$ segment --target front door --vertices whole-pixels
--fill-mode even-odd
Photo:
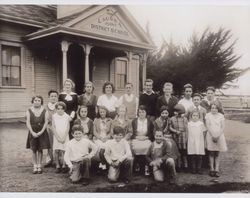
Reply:
[[[71,44],[68,51],[68,78],[70,78],[75,84],[75,91],[78,95],[83,93],[83,89],[85,80],[85,72],[84,74],[85,68],[84,69],[85,58],[84,51],[82,47],[76,44]]]

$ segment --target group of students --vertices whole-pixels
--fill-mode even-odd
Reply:
[[[214,96],[215,88],[208,87],[205,99],[198,93],[193,94],[193,87],[189,84],[184,85],[184,97],[180,100],[172,95],[173,85],[167,81],[163,87],[163,96],[158,96],[153,90],[153,80],[147,79],[144,83],[144,91],[138,99],[133,93],[133,84],[128,82],[125,86],[125,94],[118,99],[114,94],[115,90],[114,86],[110,81],[103,84],[103,95],[98,97],[94,95],[94,86],[92,82],[87,82],[84,87],[84,93],[78,97],[73,91],[74,83],[68,78],[64,83],[64,91],[59,94],[55,90],[48,91],[49,103],[43,108],[43,98],[38,95],[32,98],[32,105],[26,113],[27,120],[26,124],[29,131],[27,145],[33,152],[33,174],[42,173],[42,149],[48,149],[49,160],[45,166],[50,166],[53,162],[56,167],[56,173],[65,173],[69,171],[71,181],[76,184],[80,181],[84,184],[88,184],[90,177],[90,169],[108,170],[108,180],[113,183],[120,179],[127,183],[131,180],[133,172],[148,175],[152,174],[155,180],[160,182],[164,181],[167,173],[170,183],[175,183],[176,171],[187,171],[189,167],[192,173],[202,174],[201,167],[205,154],[209,158],[210,176],[219,178],[219,152],[227,150],[224,132],[225,122],[222,105]]]

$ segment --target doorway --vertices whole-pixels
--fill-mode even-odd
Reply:
[[[68,78],[70,78],[75,84],[75,92],[79,95],[83,93],[83,89],[85,80],[85,70],[84,66],[85,62],[85,58],[84,51],[82,47],[76,44],[71,44],[68,51],[68,68],[67,66]]]

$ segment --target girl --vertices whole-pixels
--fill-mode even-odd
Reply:
[[[147,118],[147,113],[146,108],[144,105],[140,105],[138,109],[138,118],[135,118],[132,122],[132,127],[133,133],[131,139],[132,139],[131,143],[132,151],[134,155],[134,162],[136,171],[140,171],[142,172],[144,170],[145,175],[149,175],[149,168],[147,163],[146,165],[146,155],[151,145],[151,141],[153,141],[153,134],[154,126],[150,118]]]
[[[99,106],[98,108],[99,114],[100,117],[95,119],[93,125],[94,125],[93,130],[94,137],[93,138],[94,143],[98,146],[98,149],[97,156],[98,154],[101,161],[100,165],[98,166],[104,170],[106,169],[106,161],[104,157],[104,154],[107,140],[111,139],[111,125],[112,119],[106,117],[107,113],[107,109],[103,106]]]
[[[103,106],[108,110],[107,115],[107,117],[111,117],[109,118],[114,119],[116,115],[116,109],[117,101],[118,101],[117,97],[113,95],[113,94],[115,90],[113,83],[109,82],[105,82],[103,86],[103,95],[102,95],[98,98],[97,105],[98,106]]]
[[[177,160],[180,156],[180,154],[177,146],[175,141],[173,139],[172,134],[169,129],[170,125],[170,121],[168,115],[169,115],[168,110],[169,109],[165,106],[162,106],[160,109],[160,117],[157,118],[154,123],[154,132],[157,131],[162,131],[165,140],[168,141],[171,146],[171,155],[174,160]]]
[[[78,110],[78,98],[76,93],[72,92],[73,88],[74,90],[75,85],[73,81],[69,79],[66,79],[63,86],[63,92],[59,94],[59,96],[58,100],[64,102],[66,104],[66,108],[65,111],[70,117],[72,121],[71,122],[70,128],[72,128],[73,122],[74,118],[75,119],[77,108]],[[69,135],[71,140],[73,138],[70,132]]]
[[[220,113],[219,112],[219,107],[217,103],[211,103],[211,112],[207,114],[205,118],[206,120],[206,124],[208,131],[206,136],[207,148],[209,152],[210,172],[210,176],[220,177],[219,170],[219,152],[222,151],[227,151],[227,147],[224,134],[225,120],[224,115]]]
[[[89,118],[87,117],[88,113],[88,107],[83,105],[82,107],[81,105],[78,111],[78,118],[74,121],[74,125],[81,125],[83,128],[83,137],[88,139],[91,140],[93,139],[93,121]]]
[[[30,148],[32,150],[33,172],[35,175],[36,173],[41,174],[42,172],[42,157],[43,155],[42,150],[45,149],[49,149],[50,147],[49,138],[46,129],[48,122],[48,115],[47,111],[43,108],[43,99],[41,96],[37,95],[32,98],[31,103],[34,104],[30,107],[26,113],[26,119],[27,117],[26,123],[27,127],[29,130],[28,137],[26,145],[26,148]]]
[[[192,173],[195,173],[202,174],[201,170],[202,160],[202,155],[205,155],[204,140],[204,134],[206,130],[204,123],[200,120],[200,114],[199,110],[194,110],[190,115],[191,119],[189,123],[188,121],[188,155],[192,156],[191,157],[191,163]]]
[[[80,96],[79,95],[78,101],[78,105],[80,106],[85,105],[83,106],[87,106],[88,110],[87,109],[88,115],[86,116],[92,120],[96,117],[97,107],[96,109],[97,101],[97,96],[93,94],[94,88],[94,87],[93,83],[89,81],[90,82],[86,82],[84,88],[85,93]]]
[[[132,135],[132,129],[131,122],[127,117],[127,109],[125,105],[121,105],[118,109],[117,114],[118,112],[118,114],[114,120],[112,122],[111,128],[111,132],[113,135],[113,131],[114,127],[118,126],[124,129],[125,134],[124,138],[127,140],[130,140]]]
[[[178,171],[180,170],[181,166],[185,172],[188,170],[187,153],[187,119],[184,115],[185,113],[185,109],[182,104],[177,104],[174,108],[174,112],[175,116],[173,116],[170,120],[170,132],[171,130],[174,134],[174,138],[177,145],[179,149],[180,155],[181,155],[179,159],[178,160],[177,165]]]
[[[61,102],[58,102],[56,105],[56,112],[52,117],[52,126],[54,135],[53,144],[54,155],[56,166],[56,173],[60,173],[61,171],[64,173],[68,172],[67,171],[65,163],[63,159],[62,165],[62,170],[60,164],[60,159],[62,159],[64,158],[65,149],[66,145],[69,140],[69,136],[70,122],[70,116],[66,113],[65,112],[66,107],[65,103]]]

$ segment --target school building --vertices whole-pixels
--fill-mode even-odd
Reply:
[[[106,80],[113,82],[117,90],[115,94],[118,96],[124,92],[124,86],[126,82],[133,82],[135,93],[138,95],[142,87],[142,83],[146,76],[146,60],[148,51],[154,48],[154,44],[129,12],[125,6],[117,5],[60,5],[56,6],[48,5],[0,5],[0,90],[0,119],[24,117],[26,109],[31,105],[30,101],[32,96],[36,94],[41,94],[47,103],[47,93],[51,88],[61,92],[63,83],[66,78],[72,79],[76,83],[75,91],[78,95],[82,93],[84,82],[91,80],[95,86],[95,94],[99,96],[102,92],[102,86]]]

